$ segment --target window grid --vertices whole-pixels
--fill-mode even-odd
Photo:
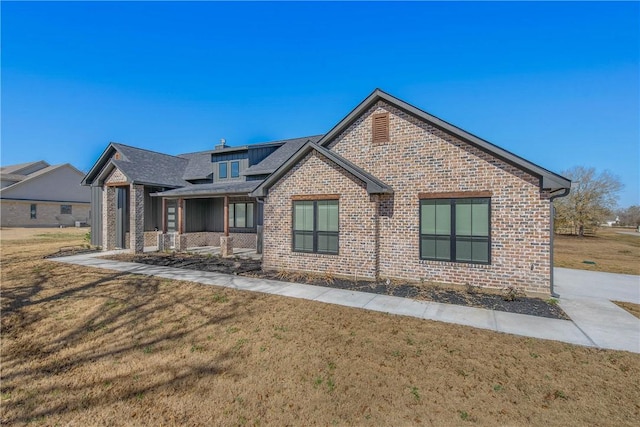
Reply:
[[[301,252],[327,254],[338,254],[339,250],[339,206],[337,200],[313,200],[309,201],[293,201],[292,251],[297,252]]]
[[[236,228],[254,228],[254,203],[229,203],[229,227]]]
[[[461,198],[459,199],[432,199],[420,201],[420,238],[419,247],[421,259],[482,264],[490,264],[491,260],[490,241],[490,198]]]

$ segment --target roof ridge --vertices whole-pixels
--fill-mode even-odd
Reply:
[[[114,146],[121,146],[134,149],[136,150],[148,152],[161,155],[185,160],[187,159],[184,159],[178,155],[174,155],[148,149],[144,148],[137,147],[117,142],[111,142],[110,144]]]

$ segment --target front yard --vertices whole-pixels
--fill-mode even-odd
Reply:
[[[569,344],[524,338],[455,325],[389,315],[307,301],[54,263],[41,258],[61,248],[82,243],[82,230],[66,230],[8,240],[3,230],[2,261],[1,423],[8,425],[37,424],[50,425],[537,425],[635,425],[640,414],[640,354],[577,347]]]

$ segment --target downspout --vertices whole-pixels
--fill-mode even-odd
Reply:
[[[555,208],[553,204],[554,199],[567,196],[570,192],[570,188],[564,188],[561,194],[555,195],[550,196],[549,200],[550,202],[550,293],[553,298],[558,298],[561,296],[559,294],[555,293],[554,288],[554,226]]]
[[[256,247],[256,254],[262,254],[263,250],[263,235],[264,213],[264,198],[256,197],[256,202],[257,200],[258,205],[262,205],[262,211],[259,206],[257,211],[262,212],[261,218],[262,220],[262,225],[256,225],[257,238]]]

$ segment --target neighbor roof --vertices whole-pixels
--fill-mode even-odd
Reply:
[[[256,197],[263,197],[267,195],[268,189],[272,186],[312,150],[315,150],[365,183],[368,194],[389,194],[393,193],[393,189],[383,182],[334,152],[326,149],[309,140],[309,141],[275,171],[260,184],[250,195]]]
[[[48,162],[42,161],[38,161],[25,163],[13,165],[4,166],[0,167],[0,174],[15,174],[24,176],[29,174],[23,172],[26,170],[32,169],[35,167],[39,168],[35,170],[44,168],[50,166]]]
[[[320,140],[323,135],[316,135],[314,136],[290,139],[281,141],[283,145],[270,155],[257,164],[246,169],[244,173],[245,176],[252,175],[258,175],[269,174],[273,172],[293,155],[308,141],[316,142]]]
[[[82,176],[82,172],[69,163],[61,164],[50,166],[47,162],[41,161],[43,162],[34,162],[16,166],[30,165],[34,165],[38,163],[42,163],[48,165],[27,175],[18,175],[23,178],[16,182],[4,188],[0,189],[0,194],[5,194],[13,192],[14,189],[18,188],[22,188],[23,185],[28,185],[32,181],[37,178],[61,168],[67,167],[78,173],[78,175]],[[20,169],[25,169],[24,167]]]
[[[570,188],[571,182],[570,180],[541,167],[457,127],[395,97],[379,89],[375,89],[371,94],[326,134],[317,144],[326,146],[337,136],[345,130],[365,112],[380,100],[422,120],[441,130],[465,141],[476,147],[536,176],[540,178],[542,188],[554,191]]]

